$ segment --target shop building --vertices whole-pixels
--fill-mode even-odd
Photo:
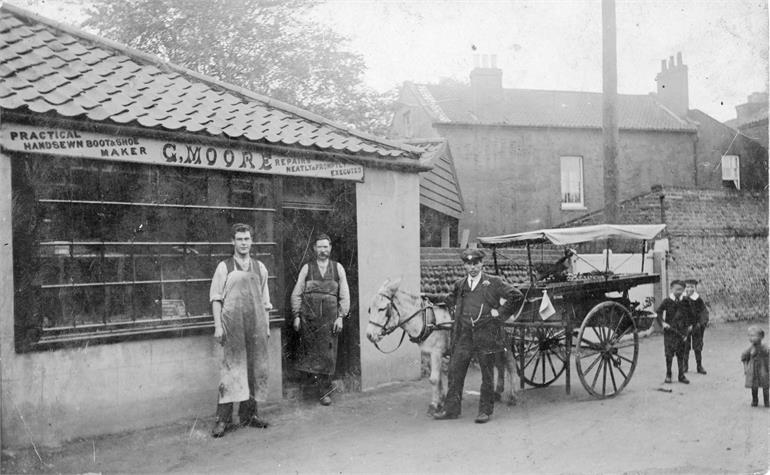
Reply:
[[[342,337],[338,376],[350,388],[370,388],[382,383],[420,376],[417,347],[406,346],[384,357],[364,339],[368,305],[381,283],[388,277],[403,276],[405,289],[420,289],[419,172],[428,170],[420,148],[359,133],[303,110],[205,76],[5,4],[0,9],[0,223],[0,338],[3,448],[35,444],[52,446],[73,438],[142,428],[185,418],[210,417],[215,407],[220,347],[214,341],[208,290],[215,265],[232,252],[228,227],[235,222],[247,222],[255,227],[253,254],[268,267],[271,299],[270,386],[273,401],[288,396],[291,383],[291,335],[286,325],[288,297],[301,264],[312,257],[312,235],[326,231],[334,240],[333,256],[347,268],[354,306]]]

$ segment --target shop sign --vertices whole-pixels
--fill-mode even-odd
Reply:
[[[0,125],[0,145],[4,150],[24,152],[159,165],[202,168],[264,174],[338,179],[343,180],[364,181],[364,169],[362,165],[332,161],[326,161],[275,154],[265,151],[240,147],[230,148],[176,141],[158,140],[135,136],[117,136],[66,129],[4,123]]]

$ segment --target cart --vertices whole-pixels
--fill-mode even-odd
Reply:
[[[540,230],[509,235],[478,238],[481,246],[491,248],[496,272],[500,274],[498,263],[498,249],[504,247],[526,246],[529,282],[519,288],[525,297],[518,312],[505,323],[505,329],[511,337],[511,348],[515,357],[521,386],[547,387],[564,374],[566,379],[566,393],[570,394],[571,372],[570,362],[573,352],[578,376],[585,389],[596,398],[614,397],[624,389],[632,377],[637,364],[639,349],[639,331],[650,328],[655,314],[643,309],[641,304],[630,300],[629,289],[641,285],[660,282],[659,274],[644,274],[644,255],[648,241],[654,239],[666,225],[596,225],[570,228]],[[607,242],[607,250],[611,239],[642,240],[642,262],[639,274],[613,274],[609,268],[609,251],[604,271],[583,275],[570,275],[562,281],[550,281],[538,280],[533,269],[531,245],[548,243],[559,247],[590,242]],[[568,247],[565,257],[572,257]]]

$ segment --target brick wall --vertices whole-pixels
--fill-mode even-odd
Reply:
[[[719,320],[749,319],[768,316],[768,199],[765,193],[740,192],[733,190],[701,190],[666,188],[657,188],[656,190],[621,203],[619,214],[621,222],[628,224],[666,223],[667,228],[663,237],[669,238],[669,252],[667,258],[668,280],[695,278],[701,281],[699,289],[711,307],[712,319]],[[570,226],[604,223],[603,212],[597,212],[563,224]]]

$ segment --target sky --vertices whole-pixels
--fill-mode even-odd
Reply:
[[[379,92],[391,89],[406,81],[432,83],[448,78],[467,82],[475,53],[494,54],[503,73],[503,87],[559,90],[602,91],[601,0],[410,0],[328,0],[315,11],[316,18],[350,39],[347,48],[363,55],[368,68],[364,81]],[[662,60],[681,52],[689,69],[690,105],[724,121],[735,117],[735,106],[744,102],[751,92],[768,91],[768,0],[616,0],[618,93],[645,94],[656,90],[655,76],[660,70]],[[74,2],[66,0],[15,0],[15,4],[66,23],[77,23],[79,19]]]

